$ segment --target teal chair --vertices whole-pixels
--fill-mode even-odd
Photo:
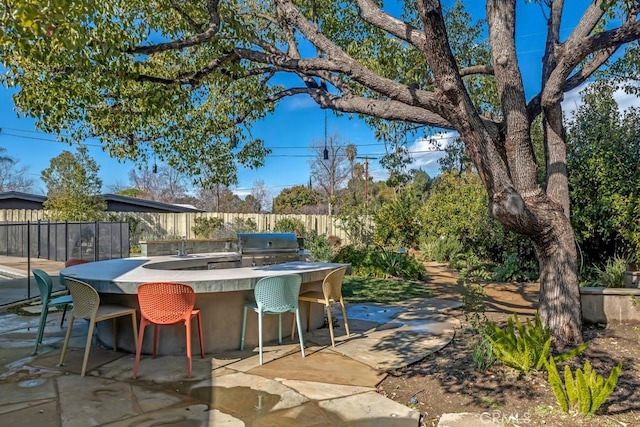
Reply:
[[[38,331],[35,346],[32,355],[36,355],[39,345],[42,341],[43,335],[48,313],[50,307],[58,307],[63,306],[65,307],[73,302],[71,295],[66,295],[52,299],[51,296],[53,286],[51,277],[44,271],[39,269],[33,269],[32,271],[39,289],[42,306]]]
[[[259,354],[261,366],[263,363],[263,318],[264,314],[277,314],[279,317],[279,344],[282,344],[282,313],[290,312],[295,313],[298,331],[302,331],[299,311],[298,306],[298,299],[301,282],[301,276],[295,274],[287,275],[261,278],[257,283],[254,290],[255,302],[245,303],[243,317],[241,343],[240,350],[244,350],[247,313],[250,308],[258,314]],[[302,356],[305,357],[303,334],[299,333],[299,338]]]

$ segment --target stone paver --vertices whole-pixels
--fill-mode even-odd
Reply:
[[[8,383],[0,384],[0,413],[12,404],[19,404],[28,405],[30,401],[36,402],[46,400],[51,400],[56,398],[56,392],[53,379],[47,378],[40,378],[42,379],[26,380],[15,383]]]
[[[111,423],[103,425],[106,427],[149,427],[169,425],[174,426],[209,426],[240,427],[247,427],[243,421],[214,409],[212,411],[207,405],[201,404],[182,407],[173,407]]]
[[[363,394],[355,395],[342,398],[337,398],[319,402],[319,406],[324,410],[329,413],[333,425],[348,426],[359,425],[367,425],[384,427],[391,426],[406,427],[413,426],[417,426],[419,422],[419,413],[405,406],[392,401],[390,401],[374,391]]]
[[[255,368],[247,372],[257,375],[273,378],[280,377],[293,380],[301,380],[335,384],[370,387],[374,387],[383,380],[386,375],[370,366],[339,354],[331,347],[303,358],[298,354],[293,354]]]
[[[0,421],[3,426],[20,427],[59,427],[59,415],[57,405],[57,401],[52,400],[45,402],[32,402],[34,405],[29,405],[25,408],[8,411],[4,413],[0,413]]]
[[[355,386],[309,381],[289,380],[285,380],[281,382],[286,386],[297,391],[301,394],[312,400],[325,400],[333,398],[350,396],[371,391],[371,387]]]

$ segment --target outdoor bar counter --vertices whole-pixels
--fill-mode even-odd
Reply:
[[[77,265],[63,269],[61,275],[86,282],[97,290],[103,304],[117,304],[138,308],[137,289],[140,284],[151,282],[170,282],[183,283],[192,287],[196,294],[196,307],[201,310],[205,352],[210,353],[238,349],[240,345],[242,319],[244,303],[253,299],[253,289],[260,278],[294,273],[302,276],[301,292],[308,290],[321,290],[322,281],[329,272],[346,264],[296,261],[270,265],[233,268],[220,268],[228,258],[231,262],[237,253],[213,253],[179,256],[139,257],[101,261]],[[158,354],[185,354],[185,327],[181,324],[172,326],[159,326]],[[130,321],[118,319],[117,330],[118,348],[135,353]],[[257,314],[249,310],[247,318],[246,349],[258,345]],[[265,315],[263,325],[265,343],[278,337],[278,316]],[[97,333],[99,342],[108,347],[112,347],[112,335],[111,322],[98,322]],[[324,320],[324,307],[314,307],[311,322],[311,328],[321,327]],[[292,315],[287,313],[283,317],[283,343],[290,339]],[[152,348],[152,328],[146,328],[142,352],[150,355]],[[199,351],[196,320],[192,324],[192,354],[197,355]],[[307,307],[305,303],[301,308],[302,324],[306,325]]]

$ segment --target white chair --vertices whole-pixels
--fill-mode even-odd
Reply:
[[[262,278],[258,281],[254,290],[255,302],[246,303],[244,307],[241,342],[240,350],[244,350],[247,312],[250,308],[258,314],[259,349],[260,365],[263,365],[263,314],[275,314],[279,315],[279,344],[282,344],[282,313],[290,312],[295,313],[296,321],[300,330],[301,323],[298,305],[298,297],[301,284],[301,276],[294,274]],[[305,357],[303,336],[299,333],[299,338],[302,356]]]

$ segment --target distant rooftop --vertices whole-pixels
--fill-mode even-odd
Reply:
[[[205,212],[189,204],[173,204],[107,193],[102,195],[107,203],[107,211],[114,212],[144,212],[167,213]],[[43,203],[47,200],[47,196],[15,191],[10,191],[6,192],[0,192],[0,209],[43,209]]]

